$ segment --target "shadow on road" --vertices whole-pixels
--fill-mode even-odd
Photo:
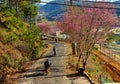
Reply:
[[[49,76],[49,75],[44,78],[49,78],[60,77],[67,76],[65,75],[55,75]]]
[[[75,74],[70,74],[66,76],[68,77],[75,77],[80,75],[77,73],[73,73]]]
[[[44,76],[44,73],[34,73],[36,74],[24,75],[24,77],[28,77],[26,78],[31,77],[42,76]]]
[[[43,58],[47,58],[54,57],[54,55],[48,55],[40,58],[42,59]]]
[[[40,70],[42,69],[35,69],[37,70],[32,69],[28,69],[27,73],[28,72],[35,72],[44,71],[44,69]]]
[[[75,74],[70,74],[66,76],[69,77],[76,77],[78,76],[81,77],[79,76],[86,77],[88,76],[85,74],[80,75],[79,73],[73,73]]]

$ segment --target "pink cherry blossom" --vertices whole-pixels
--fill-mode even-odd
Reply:
[[[77,46],[79,50],[77,50],[79,54],[79,58],[78,60],[79,62],[81,57],[82,58],[83,66],[84,70],[85,68],[85,67],[88,57],[89,57],[92,50],[96,42],[97,44],[98,40],[100,42],[102,42],[106,39],[104,39],[107,34],[110,29],[111,31],[111,27],[112,29],[113,27],[118,21],[118,19],[116,15],[115,14],[115,10],[111,9],[107,9],[93,8],[76,7],[71,7],[67,9],[67,11],[61,21],[58,21],[57,24],[60,29],[71,37],[71,41],[74,41],[78,43],[76,44],[81,46]],[[112,5],[103,3],[97,3],[91,6],[95,7],[93,6],[102,7],[113,7]]]

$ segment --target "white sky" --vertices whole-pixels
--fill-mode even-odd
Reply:
[[[48,2],[53,1],[55,0],[41,0],[41,2]],[[44,3],[40,3],[44,5],[46,4]]]
[[[53,0],[42,0],[40,1],[46,2],[55,1]]]

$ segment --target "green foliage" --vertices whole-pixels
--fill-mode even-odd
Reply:
[[[19,67],[19,65],[20,61],[16,59],[15,59],[8,55],[7,55],[3,57],[5,58],[4,59],[6,63],[5,64],[6,66],[16,69],[20,68]]]
[[[15,17],[14,16],[12,13],[7,10],[5,11],[1,11],[0,14],[1,18],[0,16],[0,21],[3,26],[1,26],[1,32],[0,30],[1,34],[0,34],[2,38],[1,37],[2,42],[7,43],[15,43],[13,42],[18,41],[20,36],[22,36],[22,30],[25,29],[26,29],[27,25],[19,19],[18,19]]]
[[[40,50],[40,48],[38,47],[34,47],[33,52],[32,50],[32,55],[31,60],[33,60],[38,59],[40,55],[38,55],[38,54]]]
[[[14,16],[16,13],[16,12],[15,8],[12,7],[10,10],[10,11]]]
[[[38,8],[37,6],[31,6],[30,9],[29,14],[31,14],[31,17],[34,18],[36,17]]]
[[[16,40],[17,42],[19,38],[18,37],[15,33],[6,33],[8,34],[3,37],[3,41],[6,45],[8,43],[9,44],[14,43]]]
[[[40,30],[39,32],[38,28],[36,28],[33,24],[31,30],[27,33],[30,35],[27,35],[25,39],[30,42],[29,44],[32,51],[32,55],[31,57],[32,59],[36,59],[40,56],[39,53],[42,46],[43,48],[44,44],[40,38],[42,38],[39,36]]]
[[[4,24],[11,20],[13,18],[13,14],[7,10],[5,11],[1,11],[0,14],[0,22],[2,22]]]
[[[28,42],[28,44],[30,47],[30,49],[32,53],[30,57],[31,60],[39,58],[40,54],[39,56],[39,53],[42,46],[43,48],[44,44],[41,39],[41,36],[39,35],[40,31],[38,30],[39,29],[34,26],[36,25],[31,25],[33,26],[29,29],[23,31],[23,37],[22,35],[21,40],[25,41],[27,44]]]
[[[38,11],[38,7],[33,4],[34,3],[29,3],[29,1],[21,1],[19,5],[20,12],[21,14],[21,18],[25,21],[29,23],[32,23],[30,22],[34,23],[34,20],[38,12],[36,11]]]
[[[34,0],[34,2],[40,2],[40,0]]]
[[[22,58],[20,62],[20,66],[24,65],[25,63],[30,61],[28,57],[26,56],[24,56],[23,60]]]
[[[37,15],[38,7],[33,4],[40,1],[38,0],[33,0],[35,1],[31,0],[33,1],[29,0],[24,0],[18,1],[14,0],[16,1],[10,1],[12,0],[5,1],[3,0],[2,3],[2,5],[0,7],[0,11],[4,11],[5,9],[6,12],[11,12],[12,14],[13,15],[17,17],[18,18],[20,18],[25,21],[29,23],[33,23],[36,16]],[[5,13],[7,14],[9,13]]]
[[[36,0],[34,2],[25,0],[24,1],[16,2],[10,2],[14,4],[10,6],[12,7],[7,7],[7,4],[3,6],[0,6],[0,42],[1,42],[5,45],[9,45],[6,47],[11,47],[17,51],[19,52],[16,52],[16,56],[20,53],[23,57],[22,59],[22,56],[20,60],[13,56],[13,55],[11,56],[6,52],[3,53],[3,59],[4,61],[3,66],[6,66],[18,70],[21,66],[22,65],[31,60],[38,59],[40,55],[41,49],[44,45],[44,43],[42,42],[39,29],[35,26],[34,21],[35,16],[36,18],[37,12],[37,7],[33,5]],[[17,16],[15,15],[21,15],[19,16],[15,17]],[[6,2],[9,3],[9,2],[10,1]],[[26,22],[28,23],[25,23]],[[11,51],[12,53],[12,50]]]
[[[110,75],[106,73],[102,73],[99,78],[99,80],[102,84],[107,83],[113,83],[115,82],[108,77]]]
[[[5,61],[7,66],[11,67],[13,64],[13,60],[10,56],[6,55],[7,56],[4,56]]]
[[[96,56],[94,54],[92,57],[93,61],[96,61]]]
[[[109,35],[106,40],[109,41],[120,41],[120,36],[119,35],[111,34],[113,35]]]
[[[105,69],[103,69],[103,66],[101,64],[102,61],[99,60],[99,58],[97,59],[97,57],[95,55],[92,55],[92,56],[91,55],[88,61],[89,63],[87,64],[87,72],[88,72],[88,74],[92,78],[92,80],[94,80],[95,83],[100,83],[100,81],[102,81],[102,83],[108,83],[109,81],[112,81],[112,79],[111,78],[110,75],[105,70]],[[103,82],[104,81],[104,82]]]

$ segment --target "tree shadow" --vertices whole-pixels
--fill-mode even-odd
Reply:
[[[41,60],[43,58],[47,58],[54,57],[54,55],[47,55],[43,57],[42,55]]]
[[[38,71],[42,72],[45,70],[43,69],[28,69],[27,73],[28,72],[40,72]]]
[[[81,76],[77,73],[73,73],[75,74],[70,74],[66,76],[68,77],[74,77]]]
[[[44,73],[36,73],[32,74],[22,76],[24,77],[28,77],[26,78],[31,77],[35,77],[40,76],[44,76]]]
[[[85,74],[73,73],[75,74],[70,74],[66,76],[69,78],[75,79],[81,77],[86,77],[86,74]]]
[[[72,74],[67,75],[67,77],[83,77],[87,78],[87,80],[91,83],[89,84],[94,84],[91,80],[85,73],[82,74],[76,73]]]
[[[53,76],[49,75],[51,76],[48,75],[44,78],[51,78],[60,77],[67,76],[65,75],[51,75]]]

